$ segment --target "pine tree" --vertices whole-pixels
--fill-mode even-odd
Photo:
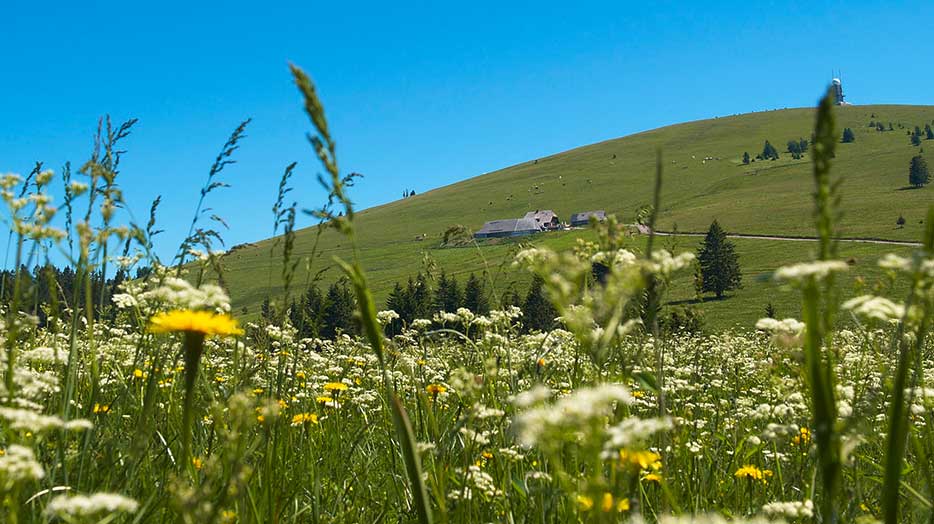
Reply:
[[[922,187],[928,184],[930,180],[928,166],[925,159],[920,155],[916,155],[911,160],[909,172],[909,183],[915,187]]]
[[[344,282],[331,284],[326,297],[323,315],[323,325],[321,330],[323,337],[332,339],[336,337],[338,333],[346,333],[351,334],[355,332],[353,318],[355,306],[353,294]]]
[[[925,135],[927,140],[931,140],[934,139],[934,130],[932,130],[932,128],[930,124],[925,124]]]
[[[386,326],[386,333],[390,335],[400,332],[404,321],[407,323],[412,319],[404,319],[402,314],[408,314],[407,310],[409,306],[406,294],[406,290],[401,286],[399,282],[396,282],[387,299],[386,309],[394,311],[398,314],[400,318],[395,319]]]
[[[437,282],[437,287],[435,290],[433,305],[433,311],[438,312],[442,311],[451,313],[455,312],[462,304],[462,298],[455,276],[448,277],[443,270]]]
[[[482,281],[476,277],[473,273],[471,273],[465,286],[463,302],[463,306],[478,315],[486,315],[489,311],[489,304]]]
[[[851,143],[855,141],[855,135],[852,129],[848,127],[843,129],[842,140],[843,143]]]
[[[760,156],[766,160],[774,160],[780,158],[777,150],[767,139],[764,145],[763,150]]]
[[[531,331],[535,330],[542,331],[547,331],[555,328],[555,319],[558,315],[555,309],[546,297],[544,293],[543,286],[544,281],[540,276],[535,275],[532,280],[530,288],[522,306],[523,317],[523,325],[526,331]]]
[[[699,248],[697,258],[700,265],[703,281],[703,292],[714,292],[718,298],[722,298],[725,291],[741,288],[741,275],[738,260],[734,245],[727,238],[726,234],[715,219],[711,225],[703,242]]]
[[[301,303],[302,314],[302,321],[301,332],[303,337],[316,337],[320,336],[323,322],[325,299],[317,285],[312,284],[306,291]]]
[[[424,319],[430,317],[432,303],[430,298],[431,292],[427,277],[420,272],[417,276],[414,283],[411,288],[407,289],[410,307],[409,310],[411,317],[409,321],[420,318]]]
[[[809,143],[807,139],[801,138],[799,140],[799,149],[802,154],[806,153],[808,151]]]
[[[743,160],[742,160],[744,165],[748,165],[750,162],[750,157],[748,152],[744,152],[743,156]]]
[[[920,135],[916,134],[912,134],[911,137],[911,144],[914,146],[920,146],[922,141]]]

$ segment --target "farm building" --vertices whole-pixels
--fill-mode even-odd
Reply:
[[[531,211],[525,214],[523,218],[535,221],[539,225],[541,229],[556,229],[560,227],[560,222],[555,212],[551,210],[534,210],[536,211]]]
[[[529,235],[540,232],[542,229],[534,220],[525,218],[519,219],[505,219],[486,222],[483,227],[474,234],[475,238],[515,237]]]
[[[599,221],[604,221],[606,217],[604,210],[595,210],[593,211],[588,211],[575,213],[571,216],[570,223],[572,227],[579,227],[589,225],[590,217],[593,216]]]

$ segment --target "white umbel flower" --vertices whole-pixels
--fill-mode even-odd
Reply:
[[[818,261],[795,264],[778,268],[774,274],[775,280],[784,281],[794,284],[801,283],[809,279],[822,280],[832,273],[847,271],[849,267],[846,262],[837,260],[831,260],[827,261]]]
[[[849,300],[843,303],[842,308],[850,310],[858,316],[867,319],[888,322],[900,320],[905,315],[905,308],[902,304],[897,304],[885,298],[871,295],[863,295]]]
[[[71,517],[82,517],[105,513],[110,514],[120,512],[132,513],[137,510],[138,504],[135,500],[118,494],[101,492],[90,495],[64,495],[53,498],[45,509],[47,514],[64,518]]]
[[[0,456],[0,478],[6,483],[17,483],[30,480],[39,480],[43,478],[45,474],[42,465],[35,458],[33,451],[29,448],[18,445],[11,445],[6,449],[4,454]]]

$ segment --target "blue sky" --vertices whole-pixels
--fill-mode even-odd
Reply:
[[[930,104],[934,70],[929,65],[934,3],[849,0],[845,2],[467,2],[192,2],[45,2],[2,0],[0,14],[0,171],[26,173],[37,159],[57,170],[67,159],[80,166],[88,157],[98,116],[110,114],[117,122],[134,116],[140,120],[128,141],[120,181],[134,212],[142,221],[153,198],[162,194],[160,255],[169,257],[186,232],[202,183],[217,151],[240,120],[254,118],[234,164],[223,176],[233,187],[211,195],[209,205],[229,221],[228,245],[266,238],[271,232],[271,208],[282,169],[297,160],[294,197],[304,208],[317,206],[324,196],[314,179],[319,170],[303,135],[310,128],[287,70],[289,60],[303,67],[317,83],[337,142],[341,169],[366,175],[351,194],[360,208],[398,199],[405,188],[423,191],[537,157],[671,123],[759,110],[812,105],[834,69],[842,70],[848,99],[854,103]]]

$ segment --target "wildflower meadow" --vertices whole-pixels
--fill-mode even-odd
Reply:
[[[0,329],[0,521],[13,524],[48,522],[86,523],[512,522],[790,522],[931,522],[934,517],[934,353],[926,337],[934,314],[934,210],[929,215],[922,247],[911,257],[888,255],[879,261],[887,276],[867,294],[843,302],[833,282],[849,265],[836,257],[837,173],[831,168],[838,137],[829,94],[818,108],[813,140],[815,257],[775,271],[772,277],[801,298],[800,318],[765,318],[744,330],[702,335],[660,332],[659,317],[672,276],[691,267],[694,255],[665,252],[650,233],[644,249],[623,249],[624,229],[615,219],[593,224],[595,237],[561,253],[531,246],[520,250],[513,264],[539,276],[561,326],[546,332],[522,330],[522,311],[510,305],[482,315],[463,308],[387,329],[399,316],[375,307],[364,268],[353,258],[335,261],[354,291],[361,336],[339,335],[331,339],[303,338],[285,310],[273,321],[238,318],[228,298],[207,203],[224,188],[223,176],[249,123],[236,128],[208,175],[188,236],[172,262],[155,258],[158,201],[145,224],[127,217],[119,180],[120,141],[133,125],[103,126],[91,157],[74,175],[38,169],[27,177],[10,174],[0,180],[15,267],[33,264],[52,251],[66,254],[75,279],[68,294],[51,284],[53,303],[31,310],[32,287],[46,284],[16,277],[2,283],[12,298]],[[320,162],[330,200],[313,212],[323,228],[334,228],[356,246],[351,176],[342,172],[322,104],[308,75],[291,68],[311,125],[310,151]],[[291,172],[285,171],[274,213],[283,254],[281,304],[302,290],[293,277],[299,260],[290,253],[297,207],[283,204]],[[140,267],[148,269],[108,290],[104,276]],[[50,195],[52,184],[63,184],[66,200],[56,208]],[[885,297],[896,281],[908,294]],[[656,195],[648,229],[661,205]],[[660,161],[656,185],[665,183]],[[594,279],[595,263],[607,270]]]

